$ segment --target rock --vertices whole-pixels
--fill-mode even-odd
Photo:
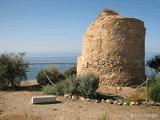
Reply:
[[[97,100],[95,99],[90,100],[93,102],[94,102]]]
[[[117,103],[122,103],[122,100],[117,100]]]
[[[107,99],[106,102],[112,104],[113,104],[113,100],[111,99]]]
[[[95,100],[96,103],[100,103],[100,101],[99,100]]]
[[[82,101],[85,101],[85,98],[84,97],[80,97],[78,98]]]
[[[157,106],[160,106],[160,103],[156,103],[153,105]]]
[[[113,104],[117,105],[115,104],[119,103],[117,101],[113,101]]]
[[[86,98],[86,99],[84,100],[88,102],[92,100],[88,98]]]
[[[71,99],[72,99],[72,96],[69,96],[66,98]]]
[[[117,100],[117,105],[123,105],[123,104],[122,100]]]
[[[106,100],[102,99],[101,101],[102,103],[106,103]]]
[[[107,99],[106,102],[108,103],[113,100],[111,99]]]
[[[117,90],[122,90],[122,87],[116,87]]]
[[[76,96],[72,96],[72,100],[77,100],[79,98]]]
[[[123,102],[123,105],[128,105],[127,102]]]
[[[117,105],[123,105],[122,101],[121,103],[119,103],[121,102],[117,103]]]
[[[80,76],[91,72],[99,76],[100,78],[100,85],[116,85],[123,86],[134,85],[142,83],[145,81],[144,60],[145,52],[144,50],[145,46],[144,41],[145,43],[145,32],[146,30],[144,26],[144,22],[140,20],[133,18],[126,18],[118,13],[113,15],[114,14],[107,13],[110,11],[105,11],[107,12],[103,12],[97,17],[96,21],[91,24],[83,37],[82,56],[78,57],[77,60],[77,75]],[[120,87],[119,90],[121,89]]]
[[[150,105],[154,105],[155,103],[156,102],[153,101],[149,102]]]
[[[91,99],[91,102],[94,102],[94,99]]]
[[[34,104],[41,103],[51,103],[56,102],[56,96],[36,96],[31,98],[31,102]]]
[[[136,105],[136,102],[130,102],[130,105]]]
[[[64,94],[64,97],[67,98],[72,95],[68,94]]]

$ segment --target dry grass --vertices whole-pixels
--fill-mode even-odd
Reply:
[[[26,115],[14,114],[12,115],[8,115],[1,118],[0,119],[1,120],[43,120],[38,116],[32,115],[24,114]]]
[[[147,95],[147,91],[144,89],[138,89],[135,93],[130,95],[129,98],[130,101],[135,102],[144,101],[145,100]]]
[[[107,111],[104,115],[97,119],[98,120],[111,120],[109,116],[110,115]]]

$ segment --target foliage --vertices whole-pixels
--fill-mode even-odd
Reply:
[[[3,81],[1,79],[0,82],[0,90],[4,89],[5,87],[5,85]]]
[[[150,88],[149,97],[155,102],[160,102],[160,78],[156,78],[155,82],[153,82],[150,84]]]
[[[66,79],[64,86],[65,84],[64,88],[64,92],[67,93],[74,95],[72,94],[76,95],[79,94],[78,85],[79,87],[79,78],[75,77],[77,76],[71,76],[73,77],[69,76],[71,77],[67,78],[67,81]]]
[[[9,53],[7,54],[1,54],[0,57],[0,88],[3,89],[7,88],[11,86],[11,88],[15,88],[20,82],[21,80],[25,80],[27,77],[26,72],[28,68],[28,63],[24,61],[23,56],[26,54],[24,53],[19,53],[17,54],[13,53]]]
[[[56,86],[50,85],[45,86],[43,90],[44,94],[48,94],[57,95],[63,95],[64,93],[64,81],[62,81],[58,83],[57,82]]]
[[[122,102],[126,102],[129,106],[130,103],[130,100],[127,98],[122,98]]]
[[[64,72],[65,79],[66,78],[71,77],[77,74],[77,69],[75,65],[74,67],[70,67],[69,69]]]
[[[55,84],[61,80],[62,78],[63,80],[63,77],[61,73],[59,72],[58,68],[54,66],[49,66],[51,67],[47,67],[39,71],[37,77],[37,82],[38,82],[40,86],[44,86],[48,84],[51,84],[47,77],[48,75],[49,78],[54,84]],[[46,73],[47,75],[46,77]]]
[[[47,94],[62,95],[65,93],[72,94],[73,95],[77,95],[78,94],[78,90],[79,82],[77,77],[75,76],[67,78],[67,80],[62,81],[56,84],[56,86],[51,85],[47,85],[44,89],[44,93]]]
[[[157,74],[152,74],[152,75],[148,77],[149,81],[149,86],[150,86],[158,81],[159,81],[160,77],[158,76],[155,75]]]
[[[147,61],[147,66],[149,66],[149,67],[154,69],[157,73],[160,72],[160,55],[158,55],[156,56],[150,60]]]
[[[96,90],[98,89],[99,83],[99,77],[93,74],[88,74],[86,75],[85,75],[79,78],[79,91],[82,96],[89,98],[93,98],[96,94]]]
[[[139,92],[144,92],[145,90],[145,88],[140,88],[136,90]]]
[[[43,90],[44,95],[45,94],[49,94],[56,95],[56,87],[55,87],[52,85],[48,85],[44,87]]]
[[[92,98],[95,97],[97,88],[98,88],[99,81],[99,77],[92,74],[89,74],[81,77],[79,77],[73,76],[66,79],[68,80],[64,80],[56,84],[56,86],[52,86],[52,88],[50,88],[51,86],[48,87],[48,86],[45,87],[44,92],[44,93],[48,94],[46,93],[58,95],[64,95],[62,94],[66,93],[74,95],[80,95],[88,98]]]
[[[129,98],[125,98],[117,96],[117,97],[114,98],[118,101],[126,102],[129,106],[130,102],[130,99]]]
[[[65,83],[66,85],[65,81],[62,81],[58,83],[57,82],[56,86],[53,87],[56,87],[56,95],[64,95]]]

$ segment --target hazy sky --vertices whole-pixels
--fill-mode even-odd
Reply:
[[[145,22],[146,32],[146,53],[159,52],[160,54],[160,0],[0,0],[0,52],[12,52],[10,51],[18,52],[25,51],[29,53],[54,53],[59,52],[72,53],[80,53],[82,45],[82,36],[86,31],[89,26],[96,18],[105,6],[115,10],[123,15],[127,17],[134,17],[142,20]]]

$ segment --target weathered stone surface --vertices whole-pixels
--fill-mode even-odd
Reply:
[[[113,100],[111,99],[107,99],[106,102],[112,104],[113,104]]]
[[[90,102],[91,100],[92,99],[86,98],[85,101]]]
[[[77,62],[77,74],[80,76],[87,73],[91,73],[91,72],[96,74],[99,75],[100,79],[100,85],[104,85],[119,86],[117,85],[125,86],[141,84],[145,79],[144,64],[145,48],[144,44],[145,40],[145,30],[144,23],[141,21],[137,19],[133,18],[126,18],[119,14],[111,14],[106,12],[108,11],[105,11],[100,14],[96,20],[96,21],[91,24],[83,38],[82,56],[78,57]]]
[[[56,96],[35,96],[37,97],[33,97],[32,96],[31,101],[33,104],[40,103],[51,103],[56,102]]]
[[[106,100],[102,99],[101,101],[102,103],[106,103]]]
[[[64,97],[67,98],[72,95],[68,94],[64,94]]]
[[[73,99],[71,100],[75,100],[74,101],[78,99],[78,98],[79,97],[75,96],[70,97]]]
[[[123,105],[128,105],[127,102],[123,102]]]
[[[116,105],[118,102],[116,100],[112,103]]]
[[[85,101],[85,98],[84,97],[80,97],[78,98],[82,101]]]
[[[130,105],[136,105],[136,102],[130,102]]]
[[[117,90],[122,90],[122,87],[116,87]]]

